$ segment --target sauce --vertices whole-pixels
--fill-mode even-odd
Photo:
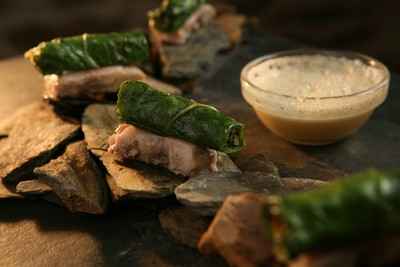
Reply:
[[[366,62],[361,60],[324,54],[311,54],[307,55],[295,55],[270,58],[256,63],[250,63],[244,70],[242,74],[242,92],[245,99],[255,110],[262,123],[276,134],[293,143],[311,145],[320,145],[332,143],[354,133],[368,120],[374,109],[382,103],[386,97],[388,88],[387,71],[380,63],[374,61]]]

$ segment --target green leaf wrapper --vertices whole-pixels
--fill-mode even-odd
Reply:
[[[319,250],[323,249],[338,248],[358,242],[379,239],[391,234],[400,233],[400,173],[384,173],[373,170],[372,170],[349,177],[315,191],[293,194],[283,198],[280,205],[280,220],[285,226],[283,246],[290,257],[295,257],[300,253],[315,249]]]
[[[163,93],[153,89],[144,83],[136,81],[127,81],[120,86],[118,97],[117,109],[121,120],[135,125],[139,127],[161,135],[174,137],[188,141],[203,147],[212,148],[227,153],[239,152],[244,145],[244,126],[211,106],[202,104],[180,96],[175,96]]]
[[[28,51],[25,55],[43,74],[61,74],[66,71],[76,71],[92,69],[113,65],[121,65],[140,64],[149,60],[149,44],[146,35],[142,32],[126,32],[122,33],[96,34],[85,34],[77,36],[55,39],[48,42],[43,42],[36,47]]]
[[[155,27],[160,31],[169,33],[178,31],[185,23],[186,21],[199,7],[207,2],[206,0],[163,0],[161,7],[149,13],[149,18],[155,21]]]

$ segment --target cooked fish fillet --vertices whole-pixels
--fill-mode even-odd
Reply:
[[[177,174],[188,176],[205,169],[209,169],[216,172],[216,162],[217,158],[214,151],[207,150],[190,143],[174,138],[161,136],[151,133],[129,124],[121,124],[116,130],[114,135],[109,138],[109,152],[113,153],[119,160],[128,160],[130,159],[142,161],[146,163],[162,166]]]

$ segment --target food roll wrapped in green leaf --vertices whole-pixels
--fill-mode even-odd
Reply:
[[[149,13],[149,18],[155,21],[155,27],[159,30],[163,32],[175,32],[180,29],[194,12],[201,6],[207,2],[206,0],[163,0],[161,7]]]
[[[281,261],[286,262],[302,253],[315,250],[319,251],[339,248],[364,241],[377,240],[400,233],[400,172],[380,172],[373,169],[344,179],[314,191],[293,194],[280,198],[271,198],[268,206],[269,222],[268,227],[271,227],[276,256]]]
[[[117,109],[121,120],[160,135],[175,137],[198,145],[203,147],[215,149],[227,153],[239,152],[244,145],[244,125],[222,113],[212,106],[201,104],[195,101],[179,96],[175,96],[157,91],[145,83],[136,81],[126,81],[120,87],[118,95]]]
[[[129,32],[101,34],[83,34],[78,36],[58,38],[48,42],[42,42],[37,46],[26,52],[25,57],[31,61],[43,74],[61,74],[68,71],[77,71],[93,69],[114,65],[123,65],[140,64],[149,60],[149,44],[146,36],[143,32],[137,31]]]

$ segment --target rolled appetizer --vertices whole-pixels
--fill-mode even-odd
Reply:
[[[65,102],[72,103],[82,103],[78,101],[101,102],[115,100],[119,85],[126,80],[145,80],[150,83],[155,84],[157,89],[164,90],[171,93],[178,93],[178,89],[156,81],[145,74],[139,67],[149,63],[149,44],[146,36],[142,31],[102,34],[85,34],[77,36],[55,39],[48,42],[43,42],[36,47],[26,52],[25,56],[44,76],[44,98],[54,102],[60,103],[62,99],[65,107]]]
[[[175,96],[158,91],[143,82],[135,81],[126,81],[121,85],[118,96],[117,111],[123,124],[118,127],[115,133],[109,140],[109,151],[122,160],[138,160],[148,163],[162,166],[177,174],[188,176],[207,168],[212,171],[217,171],[216,161],[220,152],[231,153],[240,151],[244,144],[244,126],[211,106],[198,103],[180,96]]]
[[[344,179],[330,186],[327,186],[315,191],[290,195],[282,198],[276,197],[270,199],[266,209],[267,217],[269,222],[267,225],[270,229],[275,247],[276,259],[281,262],[287,262],[305,252],[324,249],[331,249],[351,244],[384,238],[400,232],[400,172],[385,173],[371,170]]]
[[[158,44],[165,42],[165,43],[176,44],[184,44],[192,32],[198,29],[202,26],[210,22],[216,15],[216,10],[212,5],[208,4],[206,0],[163,0],[161,7],[153,11],[149,12],[149,21],[150,33],[152,37],[152,41]]]
[[[400,172],[381,172],[374,170],[369,170],[312,191],[264,198],[264,206],[263,219],[257,218],[255,225],[265,226],[265,235],[261,240],[253,236],[248,239],[257,229],[243,229],[248,225],[238,222],[252,220],[248,218],[239,218],[232,214],[232,203],[224,205],[207,232],[202,238],[198,247],[204,252],[219,251],[233,266],[239,261],[246,266],[260,266],[267,263],[278,263],[284,266],[354,266],[343,259],[330,259],[338,255],[346,255],[351,263],[362,262],[366,251],[372,251],[372,255],[380,255],[383,261],[389,262],[393,259],[393,255],[387,255],[389,251],[393,254],[392,248],[396,248],[394,255],[399,255],[400,247],[398,234],[400,233]],[[219,237],[225,229],[231,227],[234,232],[236,227],[243,227],[236,230],[242,234],[242,238],[238,238],[236,244],[224,244]],[[253,207],[261,207],[255,200],[254,202],[241,205],[246,209]],[[263,244],[264,250],[261,256],[256,243]],[[233,253],[234,249],[240,247],[246,254]],[[391,239],[397,236],[397,246],[393,246]],[[344,265],[330,265],[326,263],[337,262]],[[232,223],[228,218],[235,217],[236,222]],[[385,247],[384,239],[388,241],[389,247]],[[375,245],[383,243],[383,246],[376,248]],[[240,203],[236,203],[233,207],[239,207]],[[238,213],[247,214],[246,210]],[[232,248],[227,249],[228,245]]]
[[[149,59],[149,46],[147,38],[144,33],[139,31],[137,32],[110,33],[108,34],[84,34],[72,37],[58,38],[48,42],[43,42],[37,46],[26,52],[25,57],[31,61],[39,70],[43,75],[52,74],[60,75],[69,72],[97,69],[108,66],[121,65],[131,65],[143,63]]]

